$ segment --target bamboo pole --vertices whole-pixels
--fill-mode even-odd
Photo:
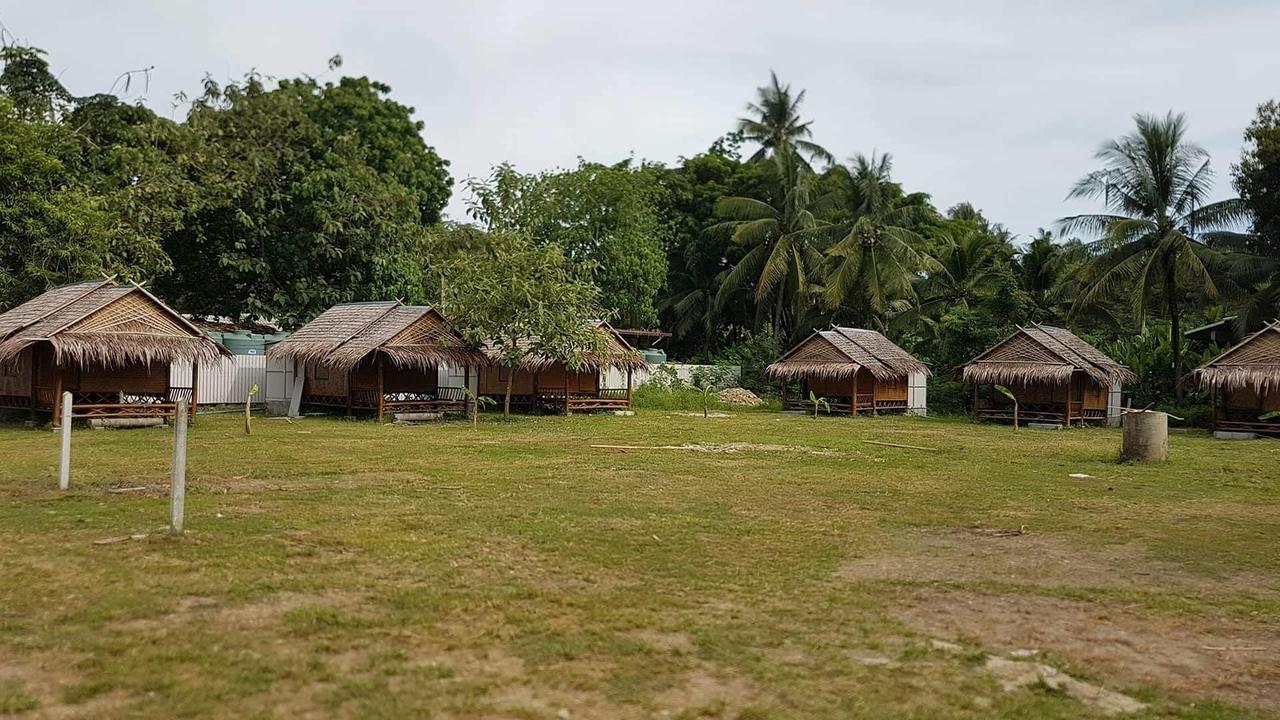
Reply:
[[[71,446],[71,436],[72,398],[70,392],[64,392],[61,397],[60,409],[61,413],[61,424],[59,480],[59,489],[65,491],[69,489]]]
[[[182,535],[184,531],[186,460],[188,413],[188,402],[186,398],[179,398],[175,414],[175,426],[170,499],[170,533],[174,535]]]

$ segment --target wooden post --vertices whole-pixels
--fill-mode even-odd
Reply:
[[[354,372],[354,368],[346,373],[346,389],[347,393],[346,408],[346,416],[349,418],[353,416],[353,399],[354,389],[353,384]]]
[[[626,400],[628,409],[631,409],[632,404],[633,384],[633,372],[631,368],[627,368],[627,393]]]
[[[170,534],[181,535],[184,531],[186,454],[188,415],[188,399],[179,397],[175,413],[173,458],[172,465],[170,503]]]
[[[855,370],[852,379],[851,413],[851,416],[856,417],[857,415],[857,393],[858,395],[857,371]]]
[[[193,424],[197,413],[198,401],[199,365],[199,359],[193,360],[191,380],[191,398],[190,409],[191,421]]]
[[[384,417],[384,364],[382,355],[378,353],[377,360],[378,383],[377,392],[377,416],[378,422],[382,422]]]
[[[55,364],[54,376],[55,380],[53,416],[52,421],[55,428],[60,426],[62,421],[63,393],[63,379],[61,366]]]
[[[72,398],[70,392],[66,392],[60,397],[61,425],[60,429],[61,435],[59,478],[59,489],[65,491],[69,489],[70,464],[71,452]]]

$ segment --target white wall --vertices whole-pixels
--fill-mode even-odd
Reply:
[[[694,372],[701,368],[721,368],[725,366],[719,366],[677,363],[663,363],[660,367],[668,367],[674,370],[677,377],[685,383],[690,383]],[[626,372],[615,369],[607,369],[602,378],[602,388],[626,388]],[[633,387],[637,387],[647,382],[651,377],[654,371],[660,365],[650,365],[648,370],[638,370],[633,375]],[[730,379],[729,385],[739,384],[741,376],[741,368],[737,366],[729,366]]]
[[[244,403],[253,384],[259,385],[259,395],[254,402],[265,402],[268,389],[268,359],[262,355],[235,355],[229,358],[222,358],[213,362],[203,362],[200,366],[197,400],[200,405],[238,403]],[[191,387],[191,363],[173,363],[170,372],[170,385],[176,387]]]
[[[1121,423],[1122,386],[1117,382],[1110,389],[1108,394],[1107,413],[1107,426],[1119,427]]]
[[[927,415],[927,376],[923,373],[914,373],[909,376],[908,393],[908,414],[922,416]]]

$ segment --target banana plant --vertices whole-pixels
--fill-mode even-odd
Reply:
[[[813,418],[817,420],[819,407],[823,407],[828,414],[830,414],[830,406],[828,401],[825,398],[817,396],[812,390],[809,393],[809,402],[811,402],[813,406]]]
[[[486,395],[479,395],[471,390],[468,386],[460,389],[467,402],[473,422],[473,429],[478,429],[478,422],[479,408],[481,405],[488,406],[495,406],[497,403],[494,399]]]
[[[251,435],[251,405],[252,399],[259,393],[259,387],[257,384],[253,384],[249,390],[247,395],[245,407],[245,431],[246,435]]]
[[[1019,429],[1019,407],[1017,399],[1011,390],[1003,385],[994,385],[995,389],[1002,394],[1010,399],[1014,403],[1013,420],[1013,424],[1015,431]]]

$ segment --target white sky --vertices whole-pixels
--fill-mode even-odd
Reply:
[[[525,171],[573,166],[578,156],[609,163],[630,155],[667,162],[699,152],[729,129],[773,68],[785,82],[809,91],[803,114],[814,121],[815,139],[841,158],[875,149],[894,154],[897,178],[908,190],[930,192],[941,209],[965,199],[1024,237],[1067,214],[1091,208],[1062,201],[1073,181],[1095,166],[1091,155],[1102,140],[1128,132],[1134,112],[1183,111],[1189,116],[1191,136],[1213,155],[1219,197],[1232,193],[1228,175],[1257,104],[1280,92],[1279,3],[1270,0],[1018,2],[927,0],[911,3],[790,2],[750,3],[706,0],[618,3],[596,0],[486,2],[390,0],[348,3],[318,1],[0,0],[0,19],[19,40],[46,49],[54,70],[77,95],[106,91],[121,71],[155,65],[147,104],[167,115],[175,91],[196,92],[206,71],[221,81],[253,69],[278,77],[322,73],[331,54],[344,56],[343,74],[368,75],[390,85],[395,99],[416,108],[427,141],[449,160],[455,180],[482,174],[505,159]],[[465,208],[457,186],[448,213],[461,220]]]

